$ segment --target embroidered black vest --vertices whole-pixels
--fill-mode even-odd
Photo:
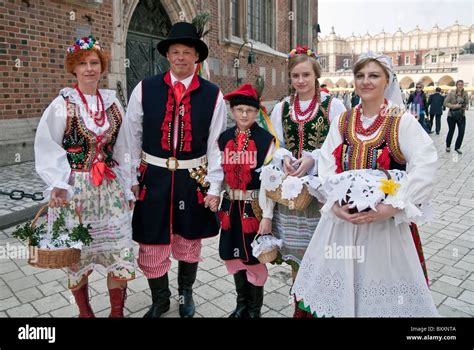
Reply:
[[[106,111],[106,116],[110,126],[104,134],[99,136],[87,128],[83,120],[78,114],[78,109],[76,104],[70,102],[68,97],[66,97],[67,115],[66,127],[62,142],[62,146],[66,151],[67,158],[72,170],[77,171],[89,171],[96,157],[105,162],[107,166],[114,167],[113,152],[113,148],[115,144],[122,121],[122,117],[118,108],[114,102]]]
[[[319,106],[317,113],[311,118],[305,121],[298,121],[290,115],[290,103],[286,100],[282,106],[282,123],[286,148],[292,153],[295,158],[300,158],[304,150],[310,152],[321,147],[328,133],[330,124],[328,119],[330,103],[333,97],[327,97],[321,104],[322,108],[327,111],[326,116]]]

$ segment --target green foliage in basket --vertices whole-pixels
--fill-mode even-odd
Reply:
[[[57,248],[68,248],[74,243],[81,242],[85,245],[89,245],[93,239],[89,232],[91,226],[89,223],[86,227],[81,223],[76,226],[71,230],[66,227],[66,225],[63,211],[61,211],[52,226],[51,238],[50,243]],[[31,246],[38,246],[41,239],[47,235],[47,231],[44,223],[33,228],[31,222],[31,220],[23,225],[17,226],[16,230],[12,233],[12,236],[23,241],[29,241]]]
[[[32,229],[31,221],[29,221],[24,224],[17,226],[15,231],[12,234],[12,236],[20,240],[28,242],[33,246],[38,246],[39,242],[43,236],[47,233],[44,223],[33,228]]]

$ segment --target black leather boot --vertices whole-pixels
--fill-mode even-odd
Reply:
[[[178,261],[178,283],[179,305],[179,313],[182,318],[193,318],[195,311],[195,306],[192,294],[193,292],[192,288],[196,278],[198,266],[198,263],[189,263],[182,261]]]
[[[241,270],[234,274],[234,278],[237,295],[237,299],[236,297],[237,304],[236,308],[228,318],[249,318],[249,314],[247,308],[247,279],[245,270]]]
[[[256,286],[247,281],[247,289],[248,293],[247,304],[248,313],[250,318],[261,318],[261,309],[263,305],[264,286]]]
[[[166,274],[161,277],[152,279],[147,279],[151,290],[153,303],[150,308],[148,312],[142,317],[146,318],[159,318],[163,313],[167,312],[170,308],[170,299],[171,293],[169,289],[168,274]]]

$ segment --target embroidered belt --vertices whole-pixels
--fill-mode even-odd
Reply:
[[[259,192],[259,190],[248,190],[244,192],[244,191],[236,189],[234,190],[227,187],[225,193],[226,196],[231,200],[243,200],[247,201],[258,200]]]
[[[142,160],[147,163],[173,171],[180,169],[189,169],[196,168],[200,166],[206,165],[208,161],[207,155],[198,158],[187,160],[179,160],[175,157],[163,158],[156,157],[147,153],[142,150]]]

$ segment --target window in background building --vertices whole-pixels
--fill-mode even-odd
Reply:
[[[326,57],[321,57],[320,60],[320,64],[322,69],[325,70],[327,68],[327,64]]]
[[[309,0],[297,0],[296,6],[297,6],[296,10],[297,14],[296,33],[297,39],[297,45],[304,45],[313,46],[309,42],[309,5]]]
[[[232,0],[231,3],[231,17],[232,31],[232,35],[235,36],[240,37],[240,33],[239,10],[239,1],[237,0]]]
[[[405,65],[410,65],[410,56],[405,56]]]
[[[274,4],[272,0],[247,0],[247,23],[248,37],[253,40],[264,43],[270,46],[273,46],[273,29],[272,25],[273,21],[273,8]]]
[[[456,52],[455,54],[451,54],[451,62],[458,62],[458,55]]]
[[[431,55],[431,63],[437,63],[437,55]]]

